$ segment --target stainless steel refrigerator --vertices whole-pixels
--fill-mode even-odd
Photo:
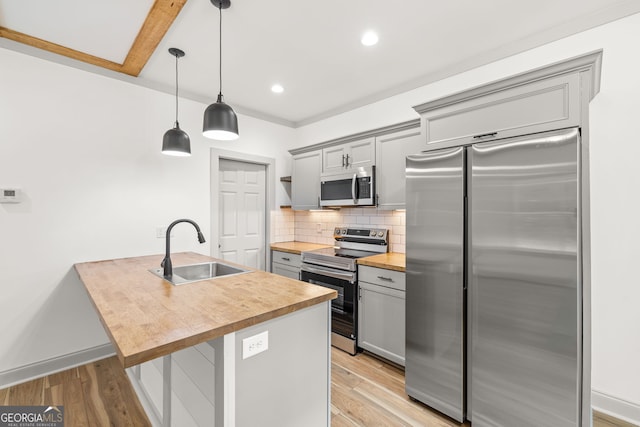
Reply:
[[[406,335],[406,390],[408,395],[459,421],[469,418],[474,426],[537,427],[555,427],[589,425],[582,414],[582,340],[580,197],[580,138],[578,128],[424,152],[407,158]]]

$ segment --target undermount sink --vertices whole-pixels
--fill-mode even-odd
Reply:
[[[165,279],[174,285],[180,285],[193,282],[240,274],[249,272],[249,270],[244,269],[217,262],[202,263],[173,267],[173,274],[171,278],[164,277],[163,268],[151,269],[149,271],[154,274]]]

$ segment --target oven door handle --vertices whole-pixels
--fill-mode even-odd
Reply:
[[[340,272],[319,267],[313,267],[306,265],[301,265],[301,271],[304,271],[317,274],[335,278],[348,281],[351,283],[354,283],[356,278],[354,273],[348,272]]]

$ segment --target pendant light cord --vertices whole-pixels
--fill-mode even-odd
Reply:
[[[178,56],[176,53],[175,57],[176,59],[175,63],[175,67],[176,73],[175,71],[176,85],[176,96],[175,94],[176,100],[175,99],[176,106],[176,117],[175,121],[176,127],[179,127],[178,118]]]
[[[222,0],[220,0],[219,3],[219,98],[223,97],[222,96]]]

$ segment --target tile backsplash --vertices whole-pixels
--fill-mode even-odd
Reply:
[[[335,227],[353,227],[358,226],[388,228],[390,232],[390,246],[389,251],[405,253],[406,235],[405,236],[406,216],[404,211],[397,211],[379,210],[375,208],[344,208],[334,211],[294,211],[287,208],[272,212],[272,242],[290,241],[294,240],[298,241],[333,245],[333,231]]]
[[[295,211],[288,209],[279,209],[271,211],[271,229],[270,242],[274,243],[277,242],[295,241]]]

